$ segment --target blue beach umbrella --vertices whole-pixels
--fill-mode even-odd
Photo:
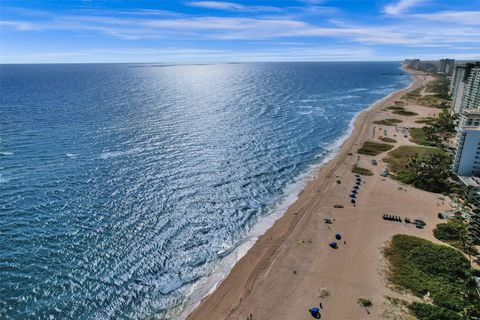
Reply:
[[[336,249],[337,247],[337,243],[336,242],[333,242],[329,243],[329,246],[332,248]]]
[[[338,232],[335,236],[335,237],[337,240],[341,240],[342,237],[341,236]]]
[[[315,307],[310,309],[309,310],[309,311],[312,316],[313,317],[317,319],[321,318],[320,317],[320,309]]]

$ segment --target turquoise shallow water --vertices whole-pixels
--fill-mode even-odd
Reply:
[[[347,132],[355,115],[375,101],[408,84],[411,79],[399,69],[400,64],[393,62],[344,62],[340,63],[272,63],[185,65],[1,65],[0,164],[0,319],[141,319],[177,317],[194,285],[211,273],[220,260],[238,247],[255,224],[270,213],[287,196],[291,186],[313,165],[320,163]]]

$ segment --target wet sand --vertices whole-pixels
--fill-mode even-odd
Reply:
[[[321,167],[293,205],[288,210],[256,243],[249,251],[233,268],[230,273],[211,295],[205,298],[188,318],[205,320],[226,319],[246,319],[250,314],[255,319],[311,319],[307,309],[323,304],[322,319],[393,319],[393,312],[386,303],[386,296],[397,296],[389,288],[384,277],[385,267],[381,249],[394,234],[410,234],[434,241],[432,231],[438,221],[437,212],[450,208],[450,203],[439,195],[421,191],[379,175],[387,165],[382,160],[386,153],[374,157],[355,154],[364,141],[375,140],[386,132],[388,137],[396,139],[395,146],[413,144],[392,126],[376,126],[373,121],[392,117],[404,120],[398,127],[424,126],[415,122],[419,117],[435,116],[441,110],[419,106],[411,100],[405,108],[417,112],[417,116],[406,117],[395,115],[383,109],[397,101],[406,93],[422,86],[432,78],[410,70],[414,77],[414,82],[406,89],[395,92],[377,103],[357,117],[352,134],[342,146],[336,157]],[[349,194],[355,179],[351,171],[357,160],[360,166],[372,170],[375,175],[364,177],[355,208],[350,202]],[[427,224],[424,229],[417,229],[414,225],[382,220],[384,212],[402,217],[423,218]],[[369,312],[357,303],[358,298],[368,298],[374,303]],[[343,237],[337,250],[328,247],[338,231]],[[324,218],[335,219],[332,224],[325,224]],[[371,158],[379,161],[377,166],[370,165]],[[340,204],[345,208],[333,208]]]

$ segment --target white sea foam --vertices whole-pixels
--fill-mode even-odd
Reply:
[[[66,153],[66,157],[71,158],[77,158],[77,155],[72,153]]]
[[[12,152],[0,152],[0,155],[6,155],[4,156],[14,155],[14,153]]]
[[[124,151],[109,151],[103,152],[100,154],[100,158],[103,159],[115,158],[117,157],[130,155],[138,153],[140,150],[139,148],[136,148],[132,149]]]
[[[183,310],[177,319],[186,319],[191,312],[198,306],[203,298],[214,292],[218,286],[228,275],[233,267],[241,258],[247,254],[249,249],[253,247],[258,238],[271,228],[275,222],[282,217],[290,206],[297,200],[300,193],[309,181],[315,177],[315,174],[320,167],[335,158],[344,142],[350,137],[354,129],[355,122],[360,114],[369,110],[379,103],[389,98],[395,92],[391,92],[388,95],[370,105],[368,108],[358,112],[351,120],[345,133],[333,141],[326,149],[327,150],[316,157],[323,160],[321,162],[310,166],[306,172],[300,175],[296,181],[285,188],[280,202],[272,209],[270,214],[261,218],[251,230],[242,243],[216,265],[211,274],[195,284],[191,287],[183,306]],[[413,83],[411,76],[411,81],[405,89],[410,87]]]
[[[369,89],[365,88],[355,88],[357,89],[352,89],[347,92],[357,92],[366,91]]]

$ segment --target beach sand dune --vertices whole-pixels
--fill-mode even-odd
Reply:
[[[392,105],[406,93],[422,86],[431,79],[419,73],[413,73],[414,81],[409,88],[394,93],[376,104],[357,118],[352,136],[343,144],[337,156],[319,169],[315,179],[308,184],[297,200],[288,210],[257,242],[235,266],[227,277],[210,296],[206,297],[188,319],[214,320],[219,319],[247,319],[251,314],[255,320],[266,319],[311,319],[307,309],[323,304],[322,319],[389,319],[391,312],[385,303],[387,296],[395,296],[386,283],[382,249],[392,236],[400,233],[414,235],[433,240],[432,229],[438,221],[437,212],[450,208],[450,203],[439,195],[421,191],[401,184],[389,178],[380,177],[380,173],[387,165],[381,161],[385,154],[374,157],[356,155],[356,151],[364,142],[373,138],[373,127],[387,130],[387,136],[392,137],[396,132],[395,127],[374,126],[373,121],[392,117],[392,113],[383,109],[387,106]],[[374,172],[373,176],[363,178],[355,208],[350,202],[349,193],[356,180],[351,169],[357,161],[361,167],[368,168]],[[420,114],[414,117],[393,116],[405,121],[399,126],[420,126],[414,122],[417,118],[437,114],[440,110],[418,106],[411,100],[406,108]],[[384,212],[412,219],[421,218],[427,222],[426,229],[418,229],[412,224],[382,220]],[[367,309],[358,304],[359,297],[371,300],[373,305]],[[329,243],[335,240],[335,233],[343,235],[336,249],[329,248]],[[410,144],[407,138],[397,134],[396,146]],[[372,166],[369,161],[374,158],[378,161],[378,166]],[[326,224],[324,218],[334,219],[333,224]],[[333,208],[342,204],[345,208]]]

